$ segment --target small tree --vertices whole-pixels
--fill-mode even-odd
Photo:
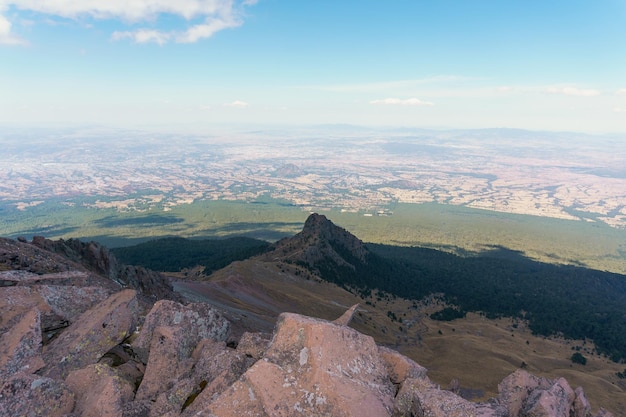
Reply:
[[[576,352],[571,356],[571,360],[574,364],[575,363],[583,365],[586,365],[587,361],[587,360],[581,353],[577,352]]]

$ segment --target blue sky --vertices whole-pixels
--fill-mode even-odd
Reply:
[[[626,0],[386,0],[245,0],[0,0],[0,124],[96,124],[124,127],[192,126],[209,129],[216,124],[277,124],[300,125],[343,123],[371,126],[408,126],[446,128],[474,128],[505,127],[547,130],[626,133]]]

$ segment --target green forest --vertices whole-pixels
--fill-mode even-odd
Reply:
[[[204,267],[204,273],[209,274],[214,271],[222,268],[237,260],[242,260],[264,252],[271,245],[265,241],[243,237],[237,237],[221,239],[211,239],[195,240],[176,237],[169,237],[146,242],[134,246],[111,249],[117,259],[126,264],[143,266],[156,271],[177,272],[185,268],[200,266]]]
[[[560,334],[569,339],[593,339],[599,352],[614,361],[626,361],[626,276],[574,266],[555,265],[538,262],[505,248],[497,247],[480,255],[466,257],[427,248],[367,244],[370,251],[366,262],[362,262],[341,246],[331,243],[333,249],[354,267],[342,266],[326,261],[311,267],[325,279],[367,297],[374,288],[402,298],[419,300],[429,295],[441,293],[448,304],[457,308],[447,308],[432,318],[448,320],[464,316],[464,312],[479,312],[488,318],[513,317],[527,320],[534,334],[546,336]]]

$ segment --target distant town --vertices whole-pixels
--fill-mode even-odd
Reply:
[[[346,126],[329,126],[308,129],[264,130],[230,133],[181,135],[122,130],[86,129],[60,130],[5,130],[1,136],[3,150],[0,154],[0,203],[25,211],[31,207],[54,199],[65,205],[79,204],[96,208],[114,208],[120,211],[140,211],[157,208],[167,211],[176,206],[202,200],[236,200],[252,202],[268,198],[311,210],[337,209],[372,216],[393,214],[392,203],[416,203],[435,202],[503,212],[604,223],[616,228],[626,228],[626,145],[623,139],[608,136],[600,137],[569,133],[550,133],[503,129],[455,131],[416,130],[375,130]]]

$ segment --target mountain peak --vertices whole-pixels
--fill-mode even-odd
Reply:
[[[312,213],[305,222],[301,234],[308,235],[317,236],[321,238],[334,238],[338,234],[349,233],[344,229],[337,226],[325,216],[317,213]],[[352,235],[354,239],[358,239]]]
[[[286,238],[278,242],[272,254],[273,257],[289,261],[303,263],[315,270],[319,268],[320,263],[328,264],[329,262],[339,266],[355,269],[355,263],[365,263],[369,252],[362,241],[343,228],[336,225],[324,215],[313,213],[307,219],[301,232],[290,238]]]

